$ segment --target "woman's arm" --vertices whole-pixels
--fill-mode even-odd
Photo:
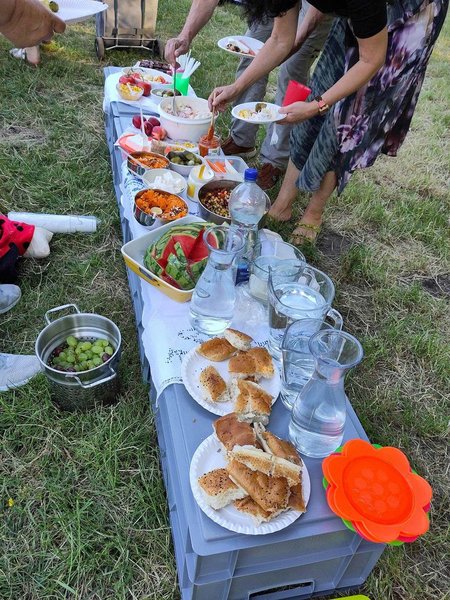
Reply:
[[[193,0],[192,4],[183,29],[177,37],[169,39],[166,44],[165,49],[165,58],[171,64],[175,66],[177,58],[188,51],[192,41],[199,32],[210,20],[220,0]]]
[[[322,94],[323,101],[330,106],[355,92],[368,82],[384,63],[386,58],[387,45],[388,37],[386,26],[383,30],[371,37],[362,39],[358,37],[359,58],[358,62],[352,67],[328,90]],[[311,102],[297,102],[280,109],[280,113],[284,113],[288,116],[280,123],[294,123],[303,121],[317,115],[319,111],[317,101]]]
[[[250,65],[233,84],[216,88],[209,97],[210,106],[214,106],[220,111],[224,110],[229,102],[239,95],[259,79],[266,75],[283,61],[292,49],[295,39],[297,29],[298,15],[299,8],[297,4],[295,7],[287,11],[285,15],[274,18],[274,26],[270,37],[252,61]]]

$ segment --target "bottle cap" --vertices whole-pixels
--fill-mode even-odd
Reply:
[[[244,173],[244,180],[247,181],[252,181],[256,182],[258,175],[258,170],[254,168],[247,168]]]

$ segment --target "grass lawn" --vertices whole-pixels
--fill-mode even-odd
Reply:
[[[0,40],[2,91],[0,99],[0,211],[17,210],[98,215],[103,223],[94,235],[55,236],[49,259],[22,261],[20,283],[24,297],[17,307],[0,318],[0,348],[6,352],[31,353],[46,310],[73,301],[85,310],[98,312],[114,320],[123,332],[122,393],[117,405],[83,414],[62,414],[52,405],[43,375],[16,391],[0,395],[0,600],[144,600],[171,600],[179,597],[153,418],[149,410],[148,389],[141,382],[134,320],[120,248],[121,236],[103,127],[102,104],[102,67],[95,56],[93,25],[72,26],[59,41],[59,50],[44,55],[41,68],[35,70],[8,57],[8,42]],[[311,262],[329,273],[337,285],[336,307],[343,313],[349,331],[361,339],[367,357],[348,380],[347,392],[372,442],[400,446],[435,489],[430,533],[410,546],[387,549],[362,590],[373,600],[443,600],[450,597],[448,450],[448,429],[450,386],[449,307],[450,283],[449,211],[450,151],[450,23],[448,19],[435,50],[409,136],[397,159],[381,158],[372,169],[355,175],[342,197],[333,197],[326,214],[326,226],[317,250],[308,252]],[[245,29],[237,7],[227,6],[218,9],[212,21],[196,41],[192,51],[203,62],[192,83],[202,97],[215,85],[233,80],[237,60],[217,49],[215,41],[227,33]],[[162,39],[178,32],[189,7],[188,0],[161,2],[158,27]],[[125,51],[109,54],[107,64],[129,65],[138,57]],[[229,117],[221,117],[220,125],[225,133]],[[289,235],[291,224],[279,232]]]

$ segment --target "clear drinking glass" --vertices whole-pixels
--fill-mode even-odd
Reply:
[[[281,348],[282,358],[282,367],[281,372],[282,376],[281,395],[281,399],[286,408],[292,410],[294,402],[300,392],[312,376],[314,372],[315,364],[314,358],[309,349],[309,340],[318,331],[326,330],[341,329],[343,323],[335,323],[334,326],[320,319],[302,319],[293,323],[287,328],[283,339]]]
[[[276,360],[281,359],[281,345],[286,329],[292,322],[308,318],[324,320],[326,318],[338,328],[342,327],[342,317],[339,312],[331,308],[335,292],[334,284],[326,274],[308,265],[300,268],[281,264],[275,269],[269,268],[268,290],[269,294],[269,351]]]
[[[342,444],[346,417],[346,403],[347,397],[344,390],[344,379],[347,372],[361,361],[363,356],[363,349],[358,340],[349,334],[341,331],[331,330],[323,330],[314,334],[309,341],[309,349],[315,360],[315,370],[312,377],[299,394],[295,401],[289,426],[289,435],[290,439],[300,453],[310,457],[319,458],[327,456]]]
[[[269,266],[275,270],[279,265],[299,267],[304,267],[306,263],[305,257],[296,247],[281,240],[267,239],[261,240],[256,244],[254,251],[254,257],[250,265],[249,293],[255,298],[265,304],[268,302],[268,290]]]
[[[244,239],[241,233],[227,226],[215,226],[206,230],[203,238],[209,250],[209,256],[207,264],[194,290],[190,305],[190,320],[193,327],[198,331],[211,335],[218,335],[230,326],[233,316],[236,296],[235,291],[235,270],[233,266],[236,255],[244,248]]]

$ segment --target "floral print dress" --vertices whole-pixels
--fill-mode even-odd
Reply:
[[[388,46],[385,64],[368,83],[354,94],[338,102],[325,117],[319,116],[297,125],[291,133],[291,158],[299,171],[298,188],[311,192],[318,189],[326,172],[335,170],[338,180],[338,193],[342,193],[354,170],[371,166],[381,152],[394,157],[406,137],[414,113],[430,56],[443,24],[447,12],[449,0],[396,0],[388,6]],[[346,18],[336,18],[310,83],[313,97],[323,93],[358,61],[358,48]]]

